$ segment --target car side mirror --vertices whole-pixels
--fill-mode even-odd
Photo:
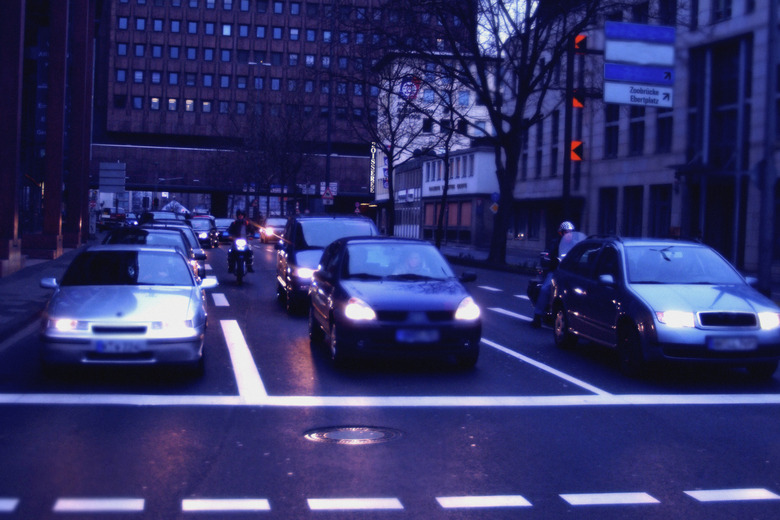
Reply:
[[[193,251],[194,255],[194,259],[200,261],[205,261],[207,258],[205,251],[202,249],[197,249]]]
[[[477,275],[476,272],[468,271],[461,273],[460,278],[459,276],[459,281],[463,283],[473,282],[477,279]]]
[[[57,289],[58,285],[57,279],[52,277],[48,277],[40,280],[40,287],[47,289]]]
[[[611,274],[602,274],[598,276],[598,281],[600,285],[612,286],[616,284],[615,283],[614,276]]]
[[[199,284],[201,288],[206,290],[216,288],[219,284],[217,278],[213,277],[201,277]]]

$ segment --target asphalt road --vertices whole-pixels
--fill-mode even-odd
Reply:
[[[254,273],[238,288],[226,271],[225,248],[209,251],[210,274],[219,277],[220,286],[209,294],[206,373],[200,380],[162,370],[77,371],[52,378],[43,377],[37,364],[35,328],[27,328],[0,345],[0,518],[436,518],[767,519],[780,517],[780,377],[757,384],[739,370],[671,368],[649,379],[635,380],[621,376],[612,353],[586,344],[568,352],[553,347],[551,330],[529,328],[530,304],[522,298],[527,277],[478,269],[478,280],[469,286],[484,313],[483,351],[476,369],[463,371],[441,363],[373,362],[336,370],[323,350],[310,348],[305,315],[288,315],[274,299],[273,247],[256,244]]]

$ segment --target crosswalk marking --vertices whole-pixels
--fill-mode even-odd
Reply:
[[[225,498],[221,499],[212,499],[186,499],[182,501],[182,512],[219,512],[242,511],[270,511],[271,509],[268,499],[240,499],[236,498],[230,499]]]
[[[437,497],[436,500],[445,509],[485,508],[500,507],[531,507],[532,505],[528,500],[519,495],[497,495],[495,496],[459,496]]]
[[[566,502],[573,506],[604,505],[654,504],[661,503],[656,499],[647,493],[641,492],[620,492],[618,493],[593,493],[571,494],[564,494],[560,495]]]
[[[5,513],[10,513],[14,511],[18,505],[20,499],[12,498],[4,498],[0,497],[0,512]]]
[[[316,511],[320,511],[329,510],[333,511],[338,510],[402,510],[403,506],[399,500],[395,498],[332,498],[328,499],[318,498],[308,499],[307,502],[311,510]]]
[[[53,510],[55,512],[71,513],[78,512],[139,512],[144,510],[144,499],[136,498],[59,498],[55,503]]]
[[[700,502],[740,501],[765,500],[779,500],[780,496],[763,488],[746,488],[742,489],[697,490],[684,492]]]

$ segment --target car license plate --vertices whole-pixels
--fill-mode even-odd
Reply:
[[[439,341],[439,331],[434,329],[400,329],[396,331],[396,341],[403,343],[427,343]]]
[[[96,340],[93,344],[95,351],[102,353],[134,353],[142,351],[145,347],[145,342],[141,340]]]
[[[709,338],[709,345],[710,349],[720,351],[746,351],[755,350],[757,347],[757,340],[755,337],[747,336],[741,337],[713,337]]]

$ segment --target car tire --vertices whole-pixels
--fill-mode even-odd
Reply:
[[[341,367],[347,364],[349,357],[345,351],[344,344],[338,338],[338,327],[335,323],[331,323],[328,341],[328,345],[331,358],[334,365]]]
[[[277,300],[280,304],[287,305],[287,301],[286,289],[277,281],[276,287],[277,293]]]
[[[640,333],[635,324],[624,324],[618,327],[618,337],[617,350],[621,372],[630,377],[638,377],[643,375],[646,371],[646,363],[642,350]]]
[[[561,305],[558,305],[555,310],[553,327],[554,341],[557,347],[564,349],[568,349],[574,347],[577,342],[577,336],[570,331],[565,308]]]
[[[772,378],[778,367],[778,361],[770,361],[758,363],[748,365],[746,368],[751,378],[760,381]]]
[[[324,338],[324,332],[314,316],[314,310],[312,306],[310,306],[309,311],[309,316],[308,321],[310,342],[312,346],[319,345],[323,344]]]
[[[466,354],[459,355],[457,358],[457,367],[464,369],[473,369],[478,361],[479,355],[479,350],[475,350]]]

